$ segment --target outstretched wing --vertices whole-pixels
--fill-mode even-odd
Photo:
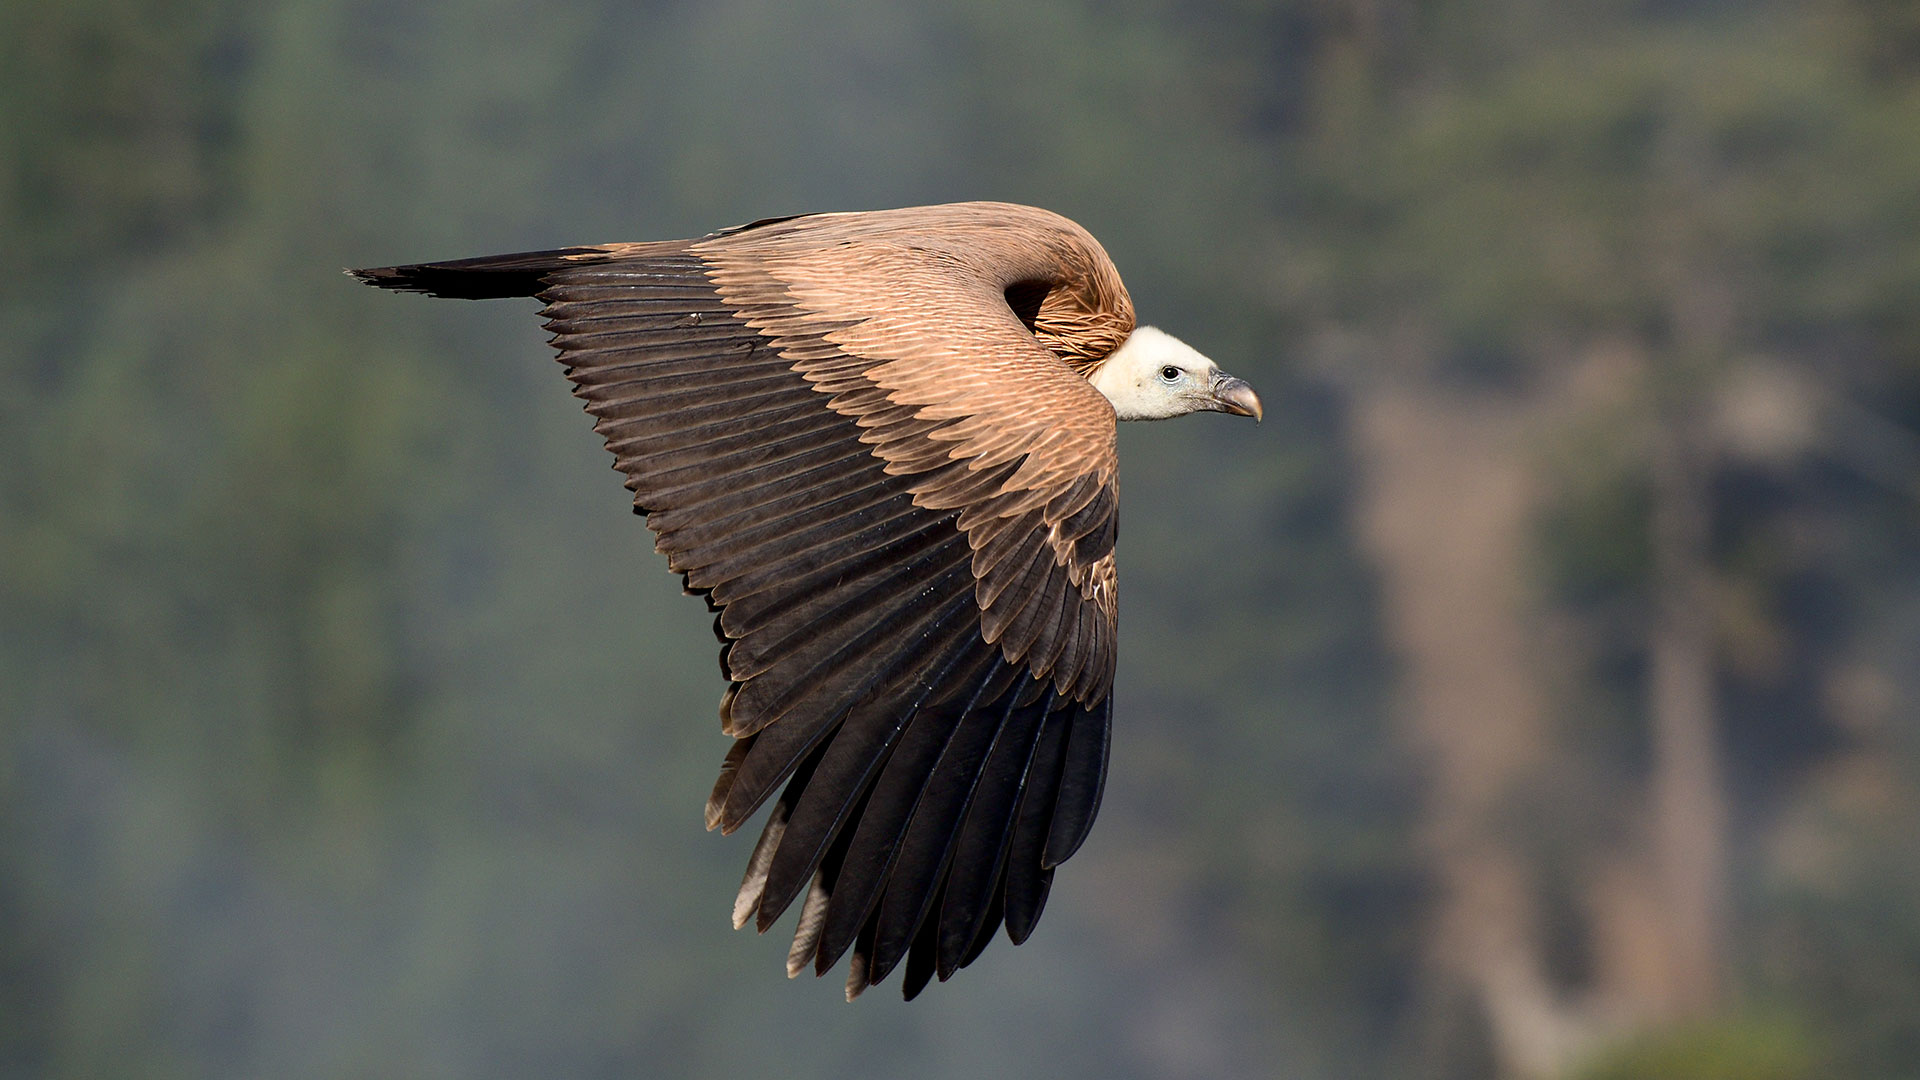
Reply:
[[[375,284],[450,294],[499,294],[508,277],[534,271],[556,347],[670,565],[714,609],[728,688],[721,706],[723,728],[736,739],[707,806],[707,823],[731,832],[779,791],[735,904],[735,922],[766,928],[804,894],[788,968],[826,970],[851,949],[850,997],[907,961],[906,996],[973,960],[1003,921],[1016,944],[1032,931],[1056,866],[1080,845],[1096,812],[1107,759],[1115,646],[1114,567],[1116,504],[1113,412],[1056,341],[1104,352],[1083,328],[1124,338],[1132,313],[1097,244],[1068,222],[1036,210],[974,206],[783,219],[689,243],[621,245],[362,273]]]

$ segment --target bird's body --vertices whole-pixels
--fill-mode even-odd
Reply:
[[[850,997],[907,961],[906,996],[972,961],[1003,921],[1016,944],[1033,930],[1055,868],[1081,844],[1096,812],[1106,767],[1115,654],[1116,418],[1157,418],[1205,409],[1259,415],[1254,394],[1175,338],[1135,324],[1131,301],[1099,243],[1068,219],[1026,206],[973,203],[769,220],[687,241],[617,244],[353,272],[380,287],[470,298],[539,296],[561,359],[673,569],[714,609],[728,687],[721,706],[722,728],[736,739],[707,806],[707,824],[731,832],[780,790],[735,905],[735,922],[765,928],[805,894],[788,970],[827,969],[851,949]]]

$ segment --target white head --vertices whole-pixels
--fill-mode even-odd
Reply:
[[[1089,381],[1112,402],[1119,420],[1165,419],[1198,411],[1218,411],[1261,418],[1262,410],[1258,397],[1245,382],[1221,372],[1216,364],[1185,343],[1152,326],[1140,326],[1090,374]]]

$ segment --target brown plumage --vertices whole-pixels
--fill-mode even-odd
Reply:
[[[804,894],[788,971],[826,970],[851,949],[850,998],[906,960],[906,997],[973,960],[1003,921],[1016,944],[1033,930],[1056,866],[1079,848],[1097,811],[1107,760],[1116,640],[1116,406],[1090,380],[1135,330],[1132,303],[1099,243],[1070,220],[1026,206],[971,204],[766,220],[690,241],[627,243],[352,272],[382,288],[468,298],[539,296],[560,358],[673,570],[710,603],[723,644],[722,728],[735,739],[707,805],[707,824],[731,833],[779,791],[735,904],[735,922],[766,928]],[[1257,413],[1251,390],[1211,369],[1210,397],[1188,407]]]

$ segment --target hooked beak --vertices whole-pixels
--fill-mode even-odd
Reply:
[[[1256,393],[1245,381],[1216,371],[1212,381],[1211,394],[1216,410],[1236,415],[1253,417],[1257,423],[1262,419],[1263,411],[1261,403]]]

